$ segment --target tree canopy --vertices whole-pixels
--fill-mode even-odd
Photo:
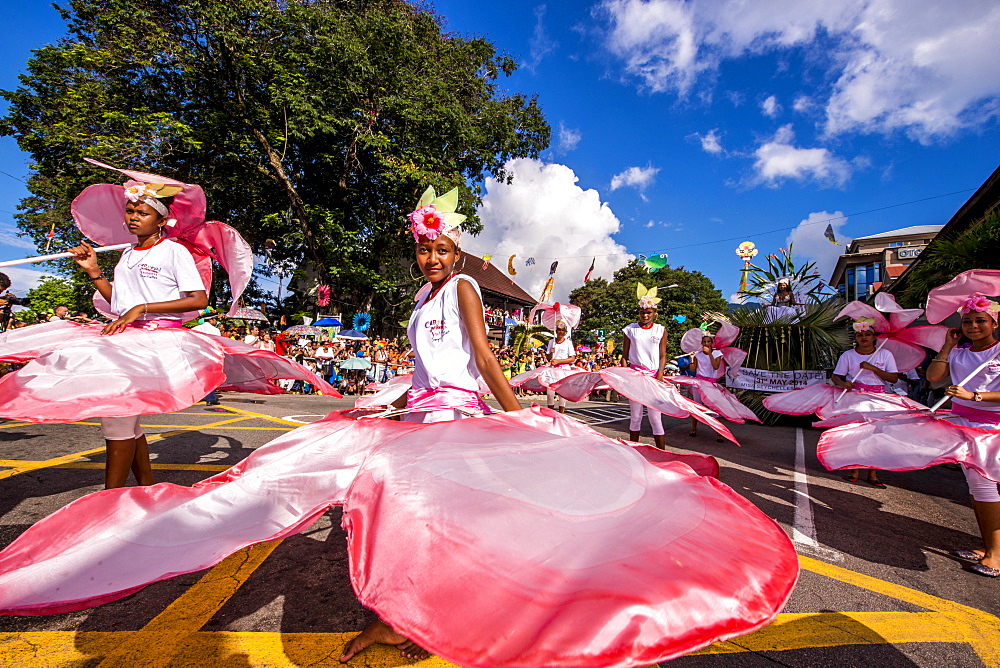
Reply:
[[[534,157],[548,145],[550,130],[535,99],[498,90],[498,80],[514,71],[516,64],[485,39],[450,35],[426,6],[395,0],[72,0],[61,10],[69,28],[66,38],[35,51],[17,90],[1,92],[10,105],[0,133],[14,136],[34,162],[18,224],[39,243],[54,222],[57,238],[67,243],[79,239],[68,214],[70,201],[87,185],[115,178],[82,162],[90,156],[114,165],[158,173],[203,186],[209,201],[209,217],[233,224],[259,252],[267,238],[277,241],[272,259],[295,267],[300,296],[318,281],[331,286],[336,306],[345,312],[374,311],[375,322],[397,322],[396,304],[404,305],[413,286],[408,270],[413,253],[404,218],[428,184],[443,192],[458,185],[468,231],[479,229],[476,210],[484,177],[508,178],[502,166],[513,157]]]
[[[573,336],[575,343],[594,339],[594,330],[604,329],[620,348],[622,328],[637,319],[636,287],[640,281],[647,287],[660,286],[657,296],[661,298],[657,320],[668,329],[668,355],[673,356],[680,354],[679,343],[684,332],[693,327],[699,327],[704,313],[726,311],[727,303],[709,278],[699,272],[666,266],[654,272],[648,272],[641,261],[636,260],[615,272],[613,280],[609,282],[601,278],[595,279],[572,291],[569,296],[569,302],[582,308],[581,322]],[[684,316],[684,322],[679,322],[672,316]],[[675,283],[677,287],[665,289]]]

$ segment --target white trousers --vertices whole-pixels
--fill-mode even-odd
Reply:
[[[635,432],[641,431],[641,427],[643,414],[643,409],[646,408],[646,412],[652,428],[653,435],[664,435],[665,433],[662,421],[663,414],[647,408],[643,404],[629,399],[630,417],[630,431]]]

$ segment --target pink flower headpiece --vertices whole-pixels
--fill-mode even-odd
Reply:
[[[997,321],[997,313],[1000,312],[1000,305],[981,294],[974,294],[969,297],[959,306],[958,311],[963,315],[973,312],[987,312]]]
[[[452,239],[458,247],[461,234],[459,227],[467,218],[463,215],[455,213],[458,203],[458,189],[455,188],[438,198],[432,185],[423,194],[417,204],[417,208],[408,215],[411,231],[416,242],[434,240],[443,234]]]
[[[874,326],[875,322],[874,318],[862,317],[858,317],[853,324],[853,329],[855,332],[870,331],[874,332],[876,331]]]
[[[142,202],[147,204],[166,218],[170,213],[168,208],[158,200],[164,198],[171,197],[183,191],[183,187],[171,184],[148,183],[132,180],[124,184],[125,197],[132,203]],[[167,224],[172,227],[177,221],[172,219]]]

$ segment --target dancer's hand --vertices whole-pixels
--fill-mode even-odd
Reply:
[[[975,393],[969,391],[959,385],[951,385],[946,390],[946,395],[959,399],[966,400],[974,400],[975,397]]]
[[[866,361],[860,364],[859,367],[861,369],[873,371],[881,370],[879,368]]]
[[[105,326],[102,331],[102,335],[112,335],[123,331],[145,313],[146,305],[138,305],[130,309],[115,321]]]
[[[942,356],[947,355],[957,344],[963,335],[961,328],[950,328],[947,332],[944,345],[939,354]]]
[[[88,273],[99,273],[100,269],[97,260],[96,252],[86,241],[82,241],[80,245],[70,248],[68,252],[73,254],[73,259],[82,269]]]

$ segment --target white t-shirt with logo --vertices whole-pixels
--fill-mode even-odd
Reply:
[[[546,346],[546,352],[552,356],[552,359],[567,359],[576,356],[575,348],[571,340],[568,336],[562,343],[557,343],[555,338],[550,339]]]
[[[893,355],[888,350],[881,348],[869,355],[863,355],[852,349],[841,354],[833,373],[853,382],[873,386],[883,386],[885,382],[872,371],[865,369],[859,373],[861,363],[866,362],[886,372],[894,373],[898,371]]]
[[[462,274],[457,274],[450,277],[439,292],[429,299],[430,291],[420,298],[410,318],[407,333],[415,354],[411,388],[417,389],[447,387],[454,387],[476,392],[479,388],[478,379],[480,375],[475,359],[470,338],[461,320],[457,290],[460,281],[468,281],[482,300],[479,285],[472,277]]]
[[[628,363],[657,371],[660,364],[659,344],[661,340],[665,335],[665,328],[662,324],[654,323],[647,329],[642,328],[638,323],[631,323],[622,330],[623,334],[630,339],[630,347]]]
[[[112,313],[119,317],[137,305],[177,300],[187,296],[189,292],[206,290],[191,253],[184,245],[166,238],[142,250],[136,248],[128,249],[123,252],[115,268],[111,303]],[[139,320],[165,319],[170,320],[179,320],[182,314],[150,313]]]
[[[954,348],[949,354],[949,367],[952,383],[959,383],[978,367],[996,354],[1000,348],[1000,343],[996,343],[992,346],[982,351],[974,351],[969,348]],[[1000,356],[991,361],[969,381],[962,386],[969,392],[993,392],[1000,391]],[[994,402],[967,400],[952,398],[953,403],[984,411],[1000,411],[1000,403]]]
[[[723,357],[723,352],[713,349],[711,359],[704,351],[700,350],[695,353],[694,357],[697,361],[696,374],[701,377],[714,379],[721,378],[725,373],[725,362],[720,363],[718,370],[714,368],[711,360]]]

